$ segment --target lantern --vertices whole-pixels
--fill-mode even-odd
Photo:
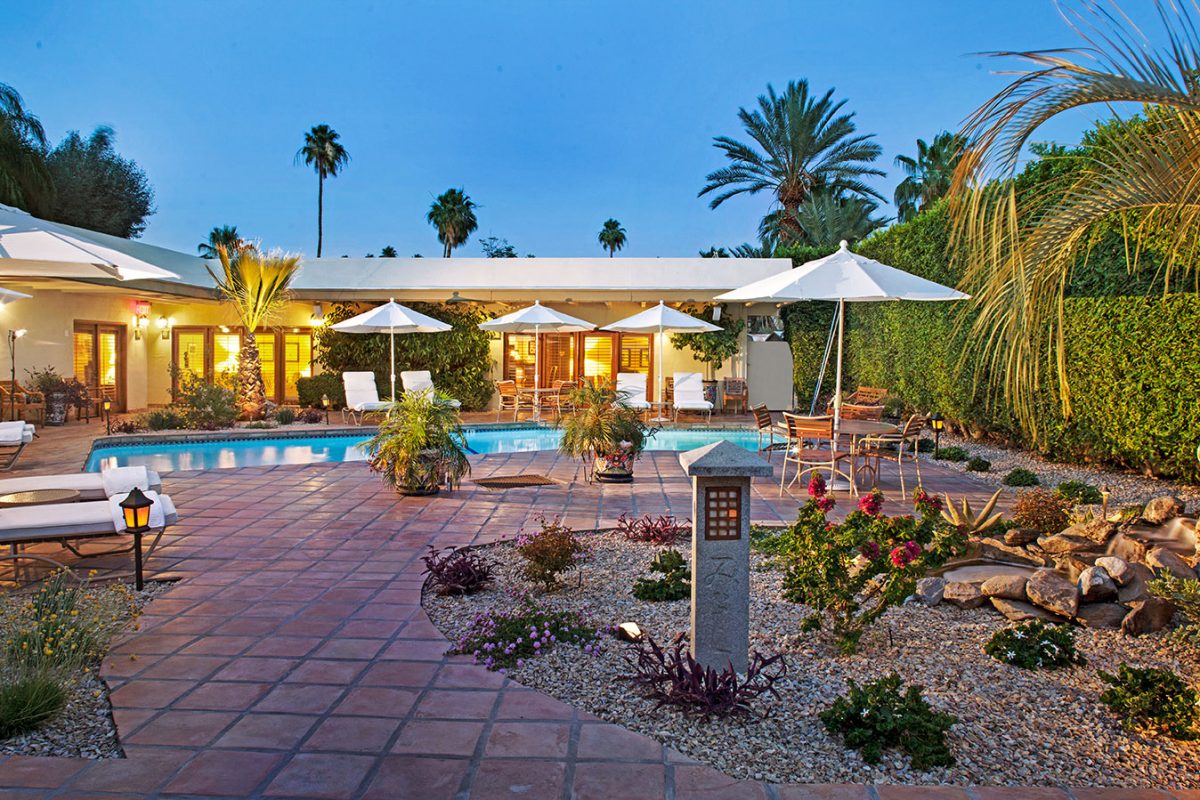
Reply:
[[[943,416],[939,413],[935,412],[929,417],[930,425],[934,432],[935,437],[934,458],[937,459],[940,443],[940,435],[945,426],[945,421]]]
[[[144,587],[142,551],[142,534],[150,529],[150,512],[154,502],[144,494],[136,485],[119,504],[122,509],[127,532],[134,536],[135,586],[139,592]]]
[[[325,422],[327,426],[329,423],[329,414],[332,402],[328,394],[323,394],[321,398],[321,402],[325,412]]]
[[[102,409],[105,417],[106,427],[106,434],[111,435],[111,416],[112,400],[105,396],[102,402]]]

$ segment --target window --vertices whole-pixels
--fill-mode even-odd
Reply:
[[[312,375],[312,330],[296,328],[285,331],[260,331],[256,336],[266,397],[278,403],[294,402],[298,399],[296,380]],[[242,340],[242,332],[222,326],[221,328],[175,328],[173,334],[174,362],[178,367],[206,380],[232,387],[235,383]]]
[[[577,334],[559,333],[542,334],[538,354],[541,364],[537,371],[542,387],[552,387],[557,380],[575,380],[582,377],[597,383],[614,382],[617,372],[638,372],[653,376],[653,336],[645,334],[619,334],[604,332],[586,332]],[[504,334],[502,374],[504,380],[513,380],[522,385],[532,385],[535,372],[534,336],[530,334]]]
[[[543,386],[552,387],[556,381],[569,381],[574,379],[575,372],[574,355],[574,335],[567,333],[543,335],[540,354],[541,361],[540,378]]]
[[[639,334],[622,334],[620,344],[619,372],[628,372],[649,373],[651,369],[651,336]]]
[[[601,384],[614,380],[614,335],[603,333],[583,333],[582,338],[582,348],[583,354],[582,375],[594,383]]]
[[[534,336],[530,334],[505,334],[504,346],[505,350],[505,356],[503,374],[505,380],[512,380],[523,386],[532,383],[534,374]]]
[[[97,398],[105,397],[113,401],[117,410],[123,410],[125,402],[124,391],[124,355],[125,327],[118,325],[97,323],[75,322],[73,337],[73,376],[89,388],[92,397]]]
[[[312,373],[312,337],[310,331],[293,330],[282,335],[283,343],[283,373],[284,379],[283,396],[286,401],[295,401],[299,398],[295,382],[302,377],[310,377]],[[267,359],[263,354],[264,363]]]

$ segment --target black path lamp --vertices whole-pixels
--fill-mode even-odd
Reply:
[[[943,416],[936,412],[930,416],[930,425],[934,432],[935,438],[934,459],[937,459],[940,445],[940,436],[945,426],[945,421]]]
[[[325,424],[329,426],[329,417],[331,405],[331,400],[327,393],[322,395],[321,399],[321,403],[324,409],[325,419]]]
[[[112,399],[105,396],[102,402],[102,407],[105,418],[106,426],[106,435],[111,435],[112,430],[111,423],[111,419]]]
[[[144,586],[142,552],[142,535],[150,530],[150,512],[154,502],[144,494],[136,485],[119,504],[122,509],[127,533],[132,534],[134,538],[135,586],[138,591],[142,590]]]
[[[10,391],[10,419],[16,420],[15,406],[17,391],[15,360],[15,349],[16,341],[24,336],[27,331],[23,329],[10,329],[8,332],[8,341],[10,353],[11,376]]]

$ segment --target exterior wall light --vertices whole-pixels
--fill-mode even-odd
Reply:
[[[317,302],[312,305],[312,314],[309,321],[311,326],[315,327],[319,327],[324,325],[326,321],[322,303]]]
[[[156,320],[156,325],[159,330],[163,340],[169,340],[171,336],[171,331],[175,325],[175,321],[174,317],[161,316]]]
[[[134,330],[134,336],[135,340],[140,340],[149,323],[148,317],[150,310],[150,303],[145,301],[138,301],[135,305],[135,311],[131,319],[131,324]]]

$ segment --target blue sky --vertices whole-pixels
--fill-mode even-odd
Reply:
[[[478,237],[496,235],[538,256],[603,256],[595,236],[606,217],[618,218],[628,230],[627,256],[689,256],[710,245],[752,241],[769,197],[735,198],[714,211],[697,193],[707,172],[722,164],[711,137],[740,134],[735,114],[772,84],[806,77],[818,91],[833,87],[855,113],[860,130],[877,134],[888,176],[875,184],[889,198],[898,178],[891,160],[943,129],[954,129],[973,108],[1004,84],[999,62],[973,54],[983,51],[1041,48],[1076,44],[1050,0],[914,0],[742,2],[337,2],[0,2],[6,24],[0,26],[1,80],[16,87],[56,141],[69,129],[115,128],[120,151],[144,166],[158,197],[143,240],[191,252],[212,226],[230,223],[269,246],[316,254],[316,175],[292,162],[305,130],[322,121],[338,130],[353,159],[343,175],[326,185],[325,255],[361,256],[392,243],[402,255],[438,255],[440,248],[424,216],[435,194],[460,185],[479,203],[480,232],[458,254],[479,255]],[[1091,115],[1076,113],[1047,127],[1042,138],[1074,142]]]

